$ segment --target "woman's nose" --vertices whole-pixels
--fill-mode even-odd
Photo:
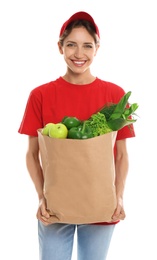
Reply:
[[[75,50],[74,56],[77,58],[79,58],[79,59],[83,57],[83,49],[79,47],[78,46]]]

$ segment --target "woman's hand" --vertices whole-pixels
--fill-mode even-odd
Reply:
[[[50,215],[46,208],[46,201],[44,197],[39,200],[39,205],[36,216],[37,216],[37,219],[41,221],[45,226],[46,224],[46,226],[51,224],[50,217]]]
[[[123,201],[122,198],[118,198],[117,201],[117,207],[112,217],[112,219],[113,221],[124,220],[126,216],[123,205]]]

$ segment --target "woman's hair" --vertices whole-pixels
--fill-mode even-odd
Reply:
[[[85,27],[86,29],[93,38],[95,42],[95,44],[99,44],[99,39],[98,35],[97,35],[94,27],[89,21],[85,20],[76,20],[72,22],[67,26],[67,28],[66,29],[61,36],[60,35],[59,41],[62,47],[64,42],[64,41],[66,37],[70,34],[73,28]]]

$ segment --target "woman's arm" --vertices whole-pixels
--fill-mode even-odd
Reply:
[[[28,171],[36,189],[38,195],[39,201],[43,196],[43,181],[44,183],[42,169],[40,164],[39,155],[39,151],[38,138],[36,137],[29,136],[28,141],[28,149],[26,155],[26,163]]]
[[[115,182],[117,201],[117,207],[112,217],[114,221],[117,220],[126,218],[125,217],[125,213],[123,205],[123,197],[125,186],[125,184],[128,172],[129,164],[127,149],[126,144],[126,139],[122,139],[124,140],[118,140],[116,143],[116,150],[115,167],[115,171],[116,175],[115,178]]]
[[[41,221],[46,225],[49,224],[49,220],[50,216],[46,209],[46,203],[43,192],[43,189],[44,179],[41,164],[40,165],[39,150],[38,137],[29,136],[28,141],[28,149],[26,155],[26,163],[28,171],[33,182],[38,195],[39,201],[39,207],[37,213],[37,218]]]

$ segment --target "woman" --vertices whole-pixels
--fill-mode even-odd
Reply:
[[[28,135],[28,148],[26,156],[26,162],[28,171],[36,189],[39,200],[39,206],[37,212],[40,253],[40,260],[70,260],[72,255],[73,241],[75,230],[77,227],[78,249],[78,260],[104,260],[106,259],[110,243],[115,226],[119,221],[125,219],[125,213],[123,205],[123,196],[126,178],[128,171],[128,156],[126,144],[127,138],[134,137],[134,131],[130,131],[129,127],[125,127],[118,131],[115,146],[116,151],[115,158],[115,165],[116,177],[115,182],[117,201],[117,206],[112,218],[112,223],[95,223],[88,225],[78,225],[57,223],[51,224],[49,212],[46,209],[46,201],[43,192],[44,179],[39,157],[39,150],[37,129],[42,128],[49,122],[57,123],[61,121],[65,115],[78,117],[81,121],[88,118],[105,104],[109,102],[118,103],[125,92],[121,87],[113,83],[102,80],[91,74],[90,67],[96,55],[100,45],[100,36],[98,27],[92,17],[87,12],[78,12],[71,16],[63,25],[60,31],[58,46],[60,54],[63,55],[67,68],[65,75],[55,80],[37,87],[31,91],[26,107],[24,115],[19,129],[19,133]]]

